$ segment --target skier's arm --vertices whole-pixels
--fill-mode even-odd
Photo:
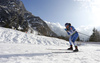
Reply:
[[[67,31],[67,34],[70,35],[69,31],[66,29],[64,30]]]

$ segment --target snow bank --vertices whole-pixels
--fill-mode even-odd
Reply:
[[[22,32],[16,30],[8,29],[0,27],[0,42],[5,42],[10,43],[8,42],[13,43],[28,43],[40,45],[62,45],[66,44],[67,41],[63,40],[62,40],[59,42],[60,39],[56,38],[50,37],[41,36],[28,33]]]

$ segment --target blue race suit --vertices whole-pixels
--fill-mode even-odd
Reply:
[[[68,35],[70,35],[69,40],[70,45],[72,45],[72,41],[74,45],[74,46],[78,46],[75,44],[75,41],[78,37],[79,36],[78,33],[73,26],[69,26],[69,29],[64,29],[66,30]]]

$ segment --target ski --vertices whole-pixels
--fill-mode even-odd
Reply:
[[[70,52],[68,51],[72,52],[73,50],[61,49],[46,49],[48,50],[52,50],[57,51],[61,50],[62,51],[67,51]]]
[[[66,49],[46,49],[49,50],[68,50]]]
[[[51,52],[54,53],[76,53],[78,52],[69,51],[63,51],[65,52],[61,51],[59,52]],[[77,51],[79,52],[81,51]]]
[[[51,53],[76,53],[72,50],[62,49],[46,49],[49,50],[55,50]],[[79,52],[78,50],[77,52]]]
[[[75,53],[73,51],[71,52],[51,52],[54,53]]]

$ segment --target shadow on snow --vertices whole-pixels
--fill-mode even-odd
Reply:
[[[27,54],[12,54],[0,55],[0,58],[4,58],[17,57],[22,56],[27,57],[38,56],[42,56],[47,55],[52,53],[29,53]]]

